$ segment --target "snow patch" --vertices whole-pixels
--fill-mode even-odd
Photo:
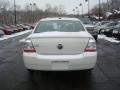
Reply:
[[[14,35],[4,35],[1,39],[0,37],[0,41],[4,40],[18,36],[28,33],[32,32],[32,30],[28,30],[26,31],[25,31],[13,34]]]
[[[26,41],[25,37],[24,39],[19,40],[19,42],[25,42]]]
[[[116,40],[116,38],[111,37],[107,37],[104,35],[98,35],[98,38],[101,39],[107,40],[107,41],[115,43],[120,43],[120,41]]]

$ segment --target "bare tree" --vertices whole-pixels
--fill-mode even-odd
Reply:
[[[8,0],[0,0],[0,19],[1,17],[0,21],[3,23],[7,23],[6,24],[9,22],[8,17],[8,12],[7,12],[9,8],[10,4]]]
[[[64,6],[62,5],[52,7],[51,4],[46,4],[46,6],[45,10],[39,8],[36,3],[28,4],[30,3],[26,4],[25,5],[23,9],[21,9],[21,6],[17,5],[16,6],[16,11],[17,17],[16,15],[17,21],[17,23],[33,23],[38,21],[39,19],[47,17],[64,15],[65,13]],[[2,24],[14,24],[14,6],[9,4],[9,1],[7,0],[0,0],[0,22],[2,22]]]
[[[110,4],[111,8],[112,11],[114,9],[119,10],[120,8],[120,0],[111,0],[110,2],[111,6]]]

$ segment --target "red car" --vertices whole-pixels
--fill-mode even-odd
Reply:
[[[0,26],[0,30],[2,30],[5,34],[6,35],[11,35],[13,32],[11,29],[2,27],[3,26]]]

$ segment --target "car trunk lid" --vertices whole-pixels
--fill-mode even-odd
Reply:
[[[47,33],[33,34],[30,36],[29,37],[31,40],[35,48],[37,53],[41,55],[68,55],[79,54],[83,52],[84,52],[84,50],[87,44],[89,39],[91,36],[86,32],[45,32]]]

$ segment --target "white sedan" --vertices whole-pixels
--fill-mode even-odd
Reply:
[[[26,68],[30,71],[36,70],[47,71],[60,71],[79,70],[89,70],[93,69],[96,63],[97,57],[96,43],[93,37],[88,33],[86,29],[83,25],[79,19],[73,18],[59,17],[57,18],[49,18],[41,19],[39,23],[38,23],[36,27],[33,31],[31,35],[27,37],[26,42],[27,43],[24,49],[23,54],[24,63]]]

